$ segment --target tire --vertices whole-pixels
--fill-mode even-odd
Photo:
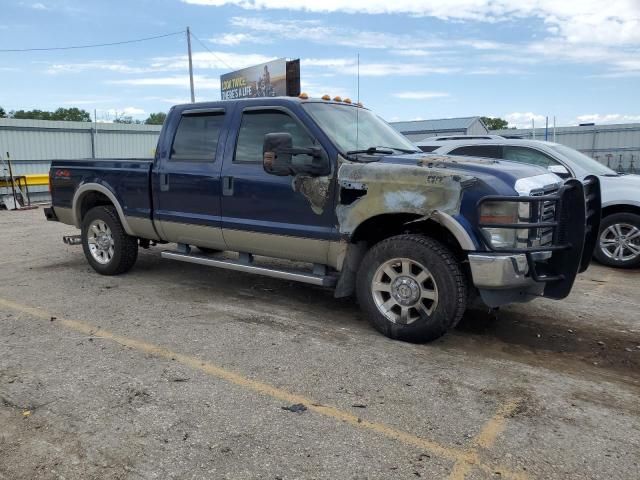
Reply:
[[[84,253],[89,263],[95,271],[103,275],[115,275],[124,273],[130,270],[136,262],[138,251],[138,243],[137,238],[130,236],[125,232],[114,207],[108,206],[99,206],[91,209],[85,216],[82,222],[81,236]]]
[[[640,266],[640,215],[629,213],[616,213],[608,216],[602,219],[597,245],[594,252],[595,258],[601,263],[608,266],[619,268],[631,268]]]
[[[365,255],[359,269],[356,282],[356,289],[358,301],[373,327],[389,338],[417,343],[435,340],[454,327],[460,320],[466,308],[467,290],[466,278],[458,262],[450,251],[438,241],[421,235],[408,234],[391,237],[376,244]]]

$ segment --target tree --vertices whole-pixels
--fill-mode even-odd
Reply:
[[[145,124],[152,125],[162,125],[166,119],[167,115],[167,114],[163,112],[159,112],[157,113],[151,113],[148,118],[144,121]]]
[[[0,109],[0,118],[6,118],[7,116],[6,112],[5,111],[1,106]]]
[[[497,130],[504,129],[508,128],[508,122],[502,118],[496,117],[486,117],[484,116],[480,118],[489,130]]]
[[[143,123],[140,120],[134,119],[130,116],[118,116],[120,117],[116,117],[113,121],[114,123],[125,124],[139,124]]]
[[[59,108],[53,112],[36,109],[27,111],[23,110],[14,111],[10,112],[10,117],[18,119],[56,120],[63,121],[70,121],[91,122],[91,116],[89,112],[74,107],[72,108]]]

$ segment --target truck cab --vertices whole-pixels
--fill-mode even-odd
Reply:
[[[598,178],[565,181],[541,168],[500,160],[425,154],[368,109],[345,100],[310,99],[303,95],[299,98],[288,97],[235,100],[173,106],[162,129],[153,161],[115,160],[55,160],[51,168],[52,207],[46,210],[47,218],[74,225],[82,231],[78,239],[92,268],[103,274],[122,274],[134,265],[138,248],[174,242],[178,247],[161,252],[164,258],[300,281],[333,288],[337,297],[355,295],[373,326],[391,338],[413,341],[431,341],[455,326],[474,296],[491,307],[530,300],[539,296],[560,299],[568,295],[578,272],[588,267],[601,213]],[[291,261],[289,268],[269,263],[269,257]]]

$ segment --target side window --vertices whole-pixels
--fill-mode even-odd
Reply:
[[[472,146],[466,146],[457,148],[448,153],[453,155],[472,156],[478,157],[500,159],[502,158],[502,147],[499,145],[476,145]]]
[[[248,111],[243,114],[236,147],[234,162],[241,163],[262,163],[262,154],[264,135],[270,133],[287,132],[291,134],[294,148],[304,148],[314,146],[314,141],[299,122],[286,113],[278,110],[261,110],[259,111]],[[306,155],[297,155],[293,157],[293,161],[302,163],[311,162],[313,157]]]
[[[426,153],[431,152],[432,152],[440,147],[439,145],[433,146],[419,145],[418,147],[421,151]]]
[[[555,165],[559,164],[555,160],[543,153],[537,150],[525,147],[511,146],[504,146],[504,159],[517,162],[541,166],[546,168],[550,165]]]
[[[175,135],[171,151],[170,161],[195,161],[204,162],[208,161],[213,162],[215,159],[217,144],[224,117],[224,113],[218,113],[214,114],[208,114],[188,115],[182,116]]]

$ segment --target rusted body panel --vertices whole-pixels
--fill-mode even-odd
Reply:
[[[370,163],[359,163],[345,162],[340,165],[338,173],[338,185],[340,189],[340,200],[336,208],[339,230],[342,234],[351,235],[359,225],[367,219],[378,215],[392,213],[408,213],[421,215],[428,218],[432,214],[438,211],[453,215],[459,213],[462,190],[474,177],[461,174],[435,162],[430,167],[421,162],[412,165],[374,162]],[[361,191],[359,195],[354,201],[345,202],[345,198],[353,198],[349,190]]]

